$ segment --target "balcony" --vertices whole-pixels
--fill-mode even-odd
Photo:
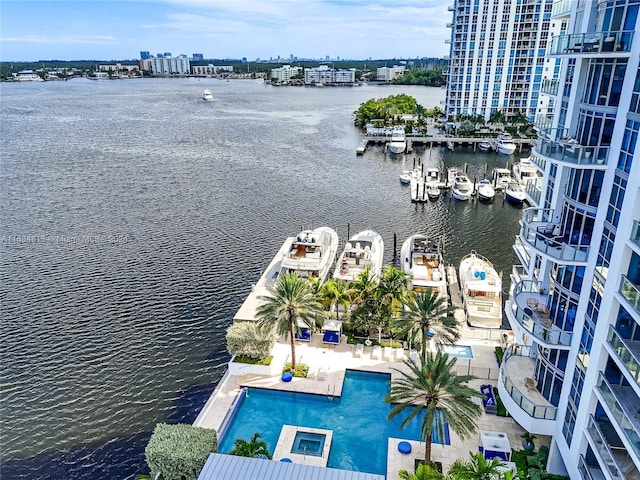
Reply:
[[[537,207],[540,203],[541,191],[541,181],[539,180],[537,181],[528,181],[525,187],[525,192],[528,198],[530,204]]]
[[[530,161],[534,164],[543,172],[545,171],[546,167],[546,160],[538,155],[532,154],[530,157]]]
[[[541,91],[542,93],[555,96],[558,92],[559,86],[559,80],[555,79],[543,79],[541,86]]]
[[[594,418],[593,416],[590,416],[588,423],[587,429],[592,445],[600,457],[601,463],[605,465],[610,476],[614,480],[625,480],[630,477],[625,476],[621,470],[620,465],[609,439],[605,435],[598,422]],[[622,457],[620,453],[616,452],[618,457]],[[606,423],[604,423],[603,427],[606,427]],[[618,459],[622,462],[623,458]]]
[[[567,129],[547,129],[539,131],[539,139],[534,148],[534,152],[539,155],[555,161],[567,163],[571,165],[604,166],[608,157],[609,147],[604,146],[585,146],[581,145],[569,135]]]
[[[549,316],[549,310],[546,304],[548,296],[539,293],[543,286],[540,282],[529,280],[523,280],[514,286],[511,298],[506,304],[505,309],[510,322],[514,321],[530,335],[536,338],[537,342],[549,348],[570,347],[571,345],[573,332],[563,330],[554,325]]]
[[[608,31],[604,32],[593,32],[553,36],[551,46],[547,53],[551,56],[556,55],[578,55],[582,54],[589,55],[605,53],[629,55],[634,32],[632,31]]]
[[[612,421],[615,420],[618,426],[623,433],[628,443],[635,452],[636,456],[640,457],[640,417],[639,399],[637,393],[629,386],[611,386],[600,372],[597,388],[603,403],[608,409],[607,415]]]
[[[553,435],[555,431],[555,421],[557,413],[557,408],[547,401],[534,386],[535,359],[534,357],[535,351],[528,346],[518,345],[512,345],[507,348],[501,365],[498,386],[500,397],[509,413],[523,428],[532,433],[544,435]]]
[[[554,2],[552,6],[551,17],[567,16],[571,11],[571,7],[573,0],[559,0]]]
[[[519,236],[516,236],[513,248],[521,262],[529,270],[534,267],[531,264],[531,248],[521,240]]]
[[[640,341],[625,339],[615,329],[611,324],[607,336],[607,341],[609,345],[615,353],[615,356],[624,367],[628,375],[640,386]]]
[[[629,303],[636,311],[640,315],[640,291],[639,287],[630,281],[626,276],[622,275],[621,283],[620,285],[619,292]]]
[[[549,210],[534,208],[530,208],[525,210],[522,221],[522,228],[519,236],[523,242],[527,244],[532,248],[557,260],[565,262],[574,262],[585,263],[588,259],[590,248],[588,244],[591,238],[573,238],[576,236],[567,232],[562,232],[560,225],[555,224],[553,220],[553,210]],[[573,242],[571,245],[569,239]],[[581,244],[575,244],[581,241]]]
[[[640,223],[638,220],[634,220],[633,225],[632,233],[630,238],[633,243],[640,247]]]
[[[579,459],[578,468],[579,471],[583,480],[605,480],[605,476],[599,466],[588,465],[583,455],[580,455]]]

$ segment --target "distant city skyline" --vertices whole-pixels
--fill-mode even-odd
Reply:
[[[152,54],[170,52],[174,55],[202,53],[205,58],[245,58],[249,61],[291,57],[322,59],[345,59],[443,57],[449,53],[444,41],[451,35],[445,24],[452,19],[446,3],[439,0],[315,0],[306,1],[284,0],[183,0],[125,1],[27,1],[3,0],[0,4],[0,61],[137,59],[143,50]]]

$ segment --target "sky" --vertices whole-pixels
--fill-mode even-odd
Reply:
[[[202,53],[204,58],[265,59],[294,56],[299,58],[364,59],[442,57],[449,53],[444,41],[451,34],[445,25],[453,19],[446,0],[202,0],[96,1],[90,0],[58,1],[1,0],[0,5],[0,61],[72,60],[90,59],[101,60],[138,59],[142,50],[152,54],[170,52],[174,55]]]

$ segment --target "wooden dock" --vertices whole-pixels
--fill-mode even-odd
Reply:
[[[454,313],[454,317],[458,324],[466,324],[466,317],[459,288],[458,278],[456,268],[449,264],[446,268],[446,273],[451,305],[455,308]]]
[[[456,146],[472,146],[475,152],[479,143],[489,141],[494,144],[495,138],[479,137],[455,137],[443,135],[435,136],[406,136],[407,148],[406,153],[412,153],[414,145],[426,145],[430,147],[437,146],[446,146],[450,150],[454,150]],[[356,152],[359,155],[364,153],[370,144],[385,144],[391,141],[391,135],[368,135],[363,138],[361,145],[357,147]],[[526,150],[530,150],[531,144],[535,139],[533,138],[514,138],[513,141],[516,145],[519,152]]]

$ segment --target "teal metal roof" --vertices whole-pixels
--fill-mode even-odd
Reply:
[[[197,480],[385,480],[385,476],[375,474],[342,470],[262,459],[243,457],[212,453],[209,457]]]

